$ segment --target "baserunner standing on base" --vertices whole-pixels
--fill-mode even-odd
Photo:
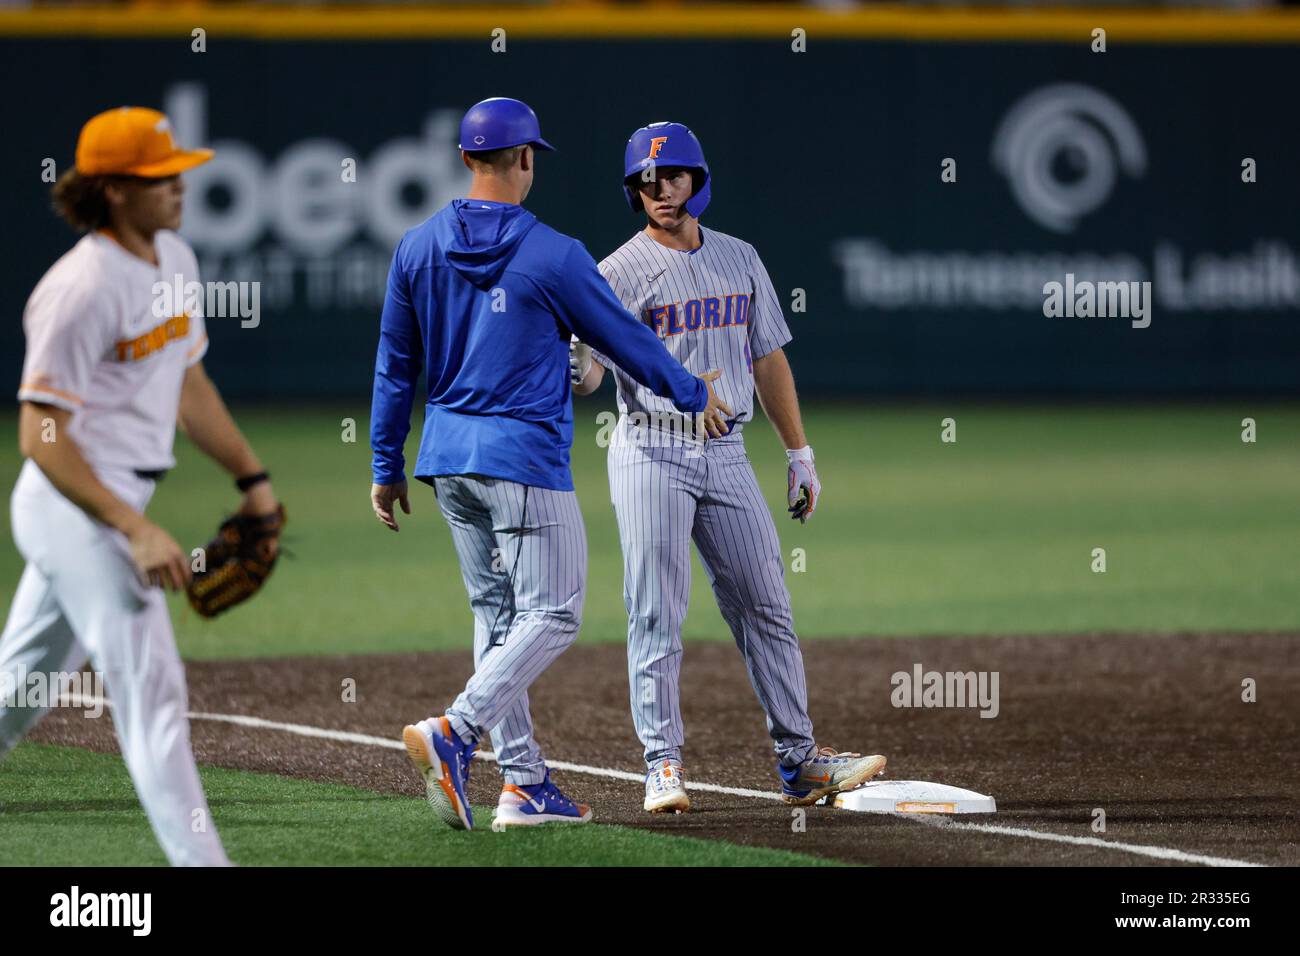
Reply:
[[[453,828],[474,826],[465,790],[470,760],[481,739],[490,733],[505,781],[492,827],[590,820],[590,808],[567,799],[551,782],[530,722],[527,687],[574,640],[580,627],[586,578],[586,539],[568,462],[573,433],[568,347],[573,333],[611,355],[641,383],[682,410],[716,422],[729,412],[709,386],[716,373],[697,378],[681,367],[615,297],[582,244],[542,224],[520,205],[531,189],[537,150],[549,150],[532,109],[516,99],[492,98],[472,106],[460,125],[462,160],[474,175],[467,198],[455,200],[403,237],[394,254],[381,323],[372,405],[373,509],[380,520],[396,532],[396,504],[410,514],[403,450],[418,376],[428,377],[424,425],[414,476],[434,487],[441,511],[450,526],[475,621],[475,674],[444,713],[404,728],[403,739],[436,814]]]
[[[614,372],[620,418],[607,454],[610,488],[624,552],[630,694],[634,721],[648,767],[644,806],[650,812],[682,812],[689,808],[682,763],[684,736],[680,699],[681,629],[690,596],[690,546],[693,540],[767,718],[786,802],[803,805],[861,784],[884,769],[886,758],[817,748],[809,715],[802,653],[795,631],[776,529],[746,452],[742,432],[752,415],[755,394],[786,447],[789,512],[803,523],[814,513],[820,492],[811,446],[806,441],[792,374],[782,347],[792,340],[774,289],[754,246],[698,223],[710,200],[711,176],[698,138],[682,124],[661,122],[638,129],[626,143],[623,192],[632,210],[646,214],[646,226],[601,262],[600,270],[620,299],[687,369],[720,368],[725,372],[718,388],[737,412],[724,437],[675,426],[676,414],[629,376],[621,361],[596,344],[574,349],[574,390],[583,395],[597,389],[607,368]]]

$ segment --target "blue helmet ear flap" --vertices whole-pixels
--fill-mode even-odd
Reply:
[[[703,173],[703,183],[697,187],[692,196],[685,204],[688,213],[697,219],[701,217],[711,200],[711,178],[706,167]]]

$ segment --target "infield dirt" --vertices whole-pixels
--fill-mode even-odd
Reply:
[[[957,818],[1267,864],[1300,865],[1300,808],[1295,740],[1300,739],[1300,634],[1188,634],[815,640],[803,644],[818,744],[888,755],[886,778],[928,780],[966,787],[996,797],[998,814]],[[690,814],[648,816],[638,783],[557,771],[554,778],[570,796],[593,804],[595,821],[880,865],[1147,865],[1165,862],[1114,850],[933,826],[891,816],[811,807],[799,833],[790,808],[780,802],[694,791]],[[472,670],[469,650],[443,653],[199,662],[187,665],[192,712],[249,716],[397,739],[403,725],[443,710]],[[639,773],[645,770],[629,716],[625,654],[618,646],[578,644],[563,655],[529,692],[537,735],[549,759]],[[720,643],[687,644],[682,667],[688,780],[773,791],[779,784],[763,719],[735,646]],[[199,763],[329,781],[422,798],[423,786],[400,751],[196,719],[191,730]],[[924,670],[999,672],[999,715],[981,719],[977,708],[912,709],[892,706],[891,674]],[[65,709],[47,715],[32,739],[105,751],[116,750],[110,722]],[[494,805],[501,783],[495,764],[473,763],[470,796],[475,805]],[[1255,681],[1257,702],[1244,703],[1242,682]],[[1097,808],[1105,812],[1105,832],[1092,829]],[[348,680],[355,681],[355,701],[345,700]]]

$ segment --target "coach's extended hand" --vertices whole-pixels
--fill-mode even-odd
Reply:
[[[709,437],[718,438],[725,436],[730,431],[726,419],[733,414],[732,409],[717,396],[711,383],[721,376],[721,370],[713,370],[699,377],[705,384],[708,391],[708,406],[700,413],[703,426]]]

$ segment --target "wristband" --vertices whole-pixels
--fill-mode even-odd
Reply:
[[[812,462],[814,459],[813,451],[811,446],[806,445],[802,448],[798,449],[786,449],[786,455],[789,462],[799,461],[806,462]]]
[[[270,475],[268,471],[262,471],[257,473],[240,478],[235,481],[235,486],[241,493],[246,492],[257,484],[270,480]]]

